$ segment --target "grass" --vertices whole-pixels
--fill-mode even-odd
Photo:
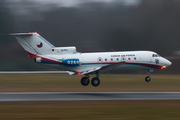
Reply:
[[[180,118],[180,101],[59,101],[60,102],[56,101],[52,102],[0,102],[0,119],[17,120],[57,120],[61,119],[74,120],[145,120],[143,119],[150,120],[179,120]]]
[[[180,91],[180,75],[163,75],[153,74],[151,82],[147,83],[144,79],[146,75],[132,74],[101,74],[100,76],[101,84],[97,87],[93,87],[90,83],[89,85],[85,87],[80,84],[80,80],[82,76],[74,75],[76,76],[70,76],[67,74],[0,74],[0,92],[83,92],[81,91],[88,92],[93,92],[95,91],[100,92],[104,91],[111,92],[124,92],[131,91],[129,92],[141,91],[139,92],[145,91],[149,92],[150,91]],[[93,77],[92,75],[91,78]]]
[[[0,102],[0,120],[51,120],[57,120],[61,119],[68,120],[153,120],[180,120],[180,101],[170,100],[155,100],[149,101],[133,100],[131,101],[50,101],[28,102]],[[100,75],[101,83],[99,87],[94,87],[91,85],[85,87],[80,84],[80,80],[82,76],[70,76],[66,74],[0,74],[0,92],[69,92],[67,91],[73,92],[77,91],[81,92],[106,91],[114,91],[118,92],[137,91],[180,91],[180,75],[152,75],[152,82],[146,83],[144,80],[145,75],[130,75],[132,74],[120,75],[116,74],[112,75],[106,75],[104,74]]]

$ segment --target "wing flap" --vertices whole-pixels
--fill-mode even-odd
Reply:
[[[108,65],[101,67],[94,68],[89,70],[84,70],[86,71],[81,72],[81,75],[88,74],[98,71],[107,71],[112,69],[116,67],[118,67],[125,63],[124,60],[123,62],[113,63],[115,64]]]
[[[120,62],[109,65],[102,67],[101,70],[107,71],[120,66],[124,64],[126,62],[124,61],[122,62]]]
[[[99,68],[88,69],[84,71],[79,72],[69,71],[65,71],[70,75],[76,75],[74,74],[82,75],[89,74],[99,70],[100,68],[101,70],[101,67],[97,67]]]
[[[74,74],[83,75],[89,74],[99,71],[107,71],[112,69],[116,67],[118,67],[126,62],[117,62],[119,63],[115,63],[113,64],[100,67],[90,68],[80,72],[72,71],[65,71],[71,75],[76,75]]]
[[[91,69],[81,72],[81,75],[89,74],[99,70],[103,67],[96,67],[98,68]]]

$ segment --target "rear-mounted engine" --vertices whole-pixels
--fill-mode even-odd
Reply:
[[[41,57],[37,57],[33,59],[35,60],[34,61],[37,63],[42,63],[43,61]]]

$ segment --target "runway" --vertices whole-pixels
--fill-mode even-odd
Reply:
[[[0,100],[1,102],[10,101],[74,101],[93,100],[180,100],[180,92],[23,92],[21,93],[0,93]]]
[[[53,74],[63,74],[68,72],[64,71],[0,71],[0,74],[48,74],[46,73]]]

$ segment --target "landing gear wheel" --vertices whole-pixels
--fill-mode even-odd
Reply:
[[[145,79],[146,82],[150,82],[151,80],[151,79],[148,75]]]
[[[96,87],[100,84],[100,80],[96,77],[91,80],[91,84],[95,87]]]
[[[81,79],[81,83],[83,86],[87,86],[89,83],[89,78],[88,77],[84,77]]]

